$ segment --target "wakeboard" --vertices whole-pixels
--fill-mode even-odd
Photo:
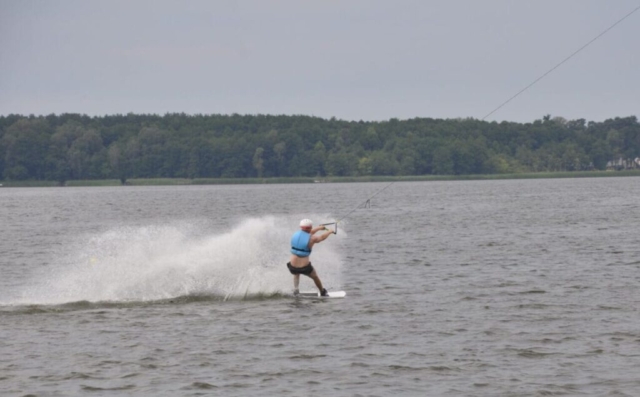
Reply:
[[[339,298],[343,298],[347,295],[345,291],[330,291],[328,292],[328,296],[321,296],[319,292],[317,291],[302,291],[298,294],[293,296],[295,297],[304,298],[315,298],[324,299]]]

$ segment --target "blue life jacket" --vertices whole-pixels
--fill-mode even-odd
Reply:
[[[311,250],[308,246],[310,240],[311,234],[301,230],[294,233],[291,239],[291,253],[300,257],[305,257],[310,256]]]

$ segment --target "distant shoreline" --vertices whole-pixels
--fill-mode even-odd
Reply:
[[[375,182],[431,181],[497,180],[516,179],[586,178],[601,177],[623,177],[640,176],[640,170],[626,170],[622,171],[592,171],[528,173],[506,174],[449,175],[392,176],[328,177],[320,177],[316,178],[306,177],[249,178],[197,178],[193,179],[181,178],[166,178],[128,179],[125,186],[164,186],[253,184],[286,184],[319,183]],[[118,179],[106,179],[104,180],[69,180],[63,187],[122,186]],[[0,181],[0,187],[62,187],[57,181]]]

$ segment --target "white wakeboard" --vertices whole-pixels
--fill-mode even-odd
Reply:
[[[343,298],[347,295],[345,291],[330,291],[328,292],[328,296],[321,296],[319,292],[317,291],[301,291],[298,295],[294,295],[294,297],[305,298],[317,298],[324,299],[339,298]]]

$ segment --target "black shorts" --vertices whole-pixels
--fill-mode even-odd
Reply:
[[[315,270],[311,264],[311,263],[301,268],[293,267],[290,262],[289,263],[288,261],[287,266],[291,274],[294,275],[302,274],[308,276]]]

